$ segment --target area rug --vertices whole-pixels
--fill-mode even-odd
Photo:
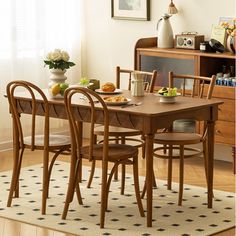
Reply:
[[[47,203],[47,215],[40,215],[41,199],[41,190],[42,167],[39,165],[23,168],[20,179],[20,198],[14,200],[11,208],[6,207],[6,203],[11,176],[11,172],[0,172],[0,216],[11,219],[60,231],[82,236],[110,235],[115,236],[126,235],[133,236],[166,235],[170,236],[204,235],[209,235],[229,228],[234,226],[234,203],[235,197],[233,193],[218,191],[214,191],[214,195],[213,208],[208,210],[206,201],[207,195],[204,188],[185,185],[183,206],[177,206],[178,192],[178,185],[174,184],[172,190],[166,190],[166,183],[157,179],[158,187],[154,190],[153,211],[153,228],[146,227],[146,219],[139,216],[135,198],[132,179],[131,175],[127,175],[126,182],[125,196],[121,196],[119,192],[120,182],[112,182],[108,208],[109,210],[106,214],[105,229],[99,229],[100,197],[100,180],[101,170],[97,169],[95,174],[94,181],[90,189],[86,188],[87,179],[89,172],[89,168],[83,167],[83,181],[81,185],[81,190],[84,201],[84,206],[78,205],[76,197],[70,207],[66,221],[61,219],[61,214],[63,209],[69,170],[69,163],[58,162],[54,167],[50,184],[50,197]],[[140,184],[143,185],[144,178],[140,176]],[[144,209],[147,201],[143,200]]]

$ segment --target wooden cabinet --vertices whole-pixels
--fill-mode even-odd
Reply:
[[[235,66],[235,55],[228,53],[203,53],[198,50],[176,49],[175,48],[169,49],[163,49],[157,48],[157,40],[156,36],[151,38],[147,38],[139,39],[136,44],[134,54],[134,68],[138,70],[143,69],[142,64],[142,57],[154,57],[165,58],[189,60],[192,60],[193,64],[193,73],[197,75],[206,76],[210,76],[217,73],[221,71],[222,65],[226,65],[228,67]],[[213,94],[213,98],[217,98],[222,100],[225,103],[219,107],[219,115],[215,130],[215,138],[216,142],[232,146],[232,150],[234,163],[234,171],[235,169],[235,87],[222,86],[216,85]]]

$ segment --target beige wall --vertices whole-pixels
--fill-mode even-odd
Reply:
[[[102,80],[103,81],[114,81],[114,69],[116,65],[120,65],[124,67],[133,67],[133,51],[135,43],[139,38],[153,36],[157,36],[156,26],[158,19],[166,12],[170,1],[164,0],[151,0],[151,21],[139,21],[117,20],[111,19],[111,0],[101,0],[97,1],[91,0],[84,0],[85,4],[85,40],[83,45],[84,51],[82,70],[84,75]],[[200,34],[204,34],[206,39],[209,39],[212,24],[217,24],[220,16],[235,16],[235,0],[173,0],[179,11],[179,14],[175,15],[171,18],[171,22],[174,34],[178,34],[184,31],[196,31]]]

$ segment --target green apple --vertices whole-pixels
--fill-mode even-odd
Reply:
[[[64,94],[64,92],[69,86],[69,84],[67,83],[61,83],[60,86],[60,93],[63,97]]]
[[[85,86],[89,85],[90,80],[88,78],[84,77],[82,79],[81,77],[79,84],[83,86]]]

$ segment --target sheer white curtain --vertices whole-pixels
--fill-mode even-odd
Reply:
[[[46,54],[50,51],[59,48],[68,51],[71,60],[77,64],[67,71],[68,82],[71,83],[78,81],[80,77],[81,53],[81,17],[82,0],[8,0],[6,1],[1,1],[0,14],[0,29],[1,33],[0,40],[0,112],[1,116],[0,121],[0,145],[11,140],[11,122],[8,110],[8,104],[7,100],[4,96],[6,86],[9,81],[20,79],[30,81],[43,88],[47,86],[48,82],[49,72],[48,68],[44,67],[43,61]]]

